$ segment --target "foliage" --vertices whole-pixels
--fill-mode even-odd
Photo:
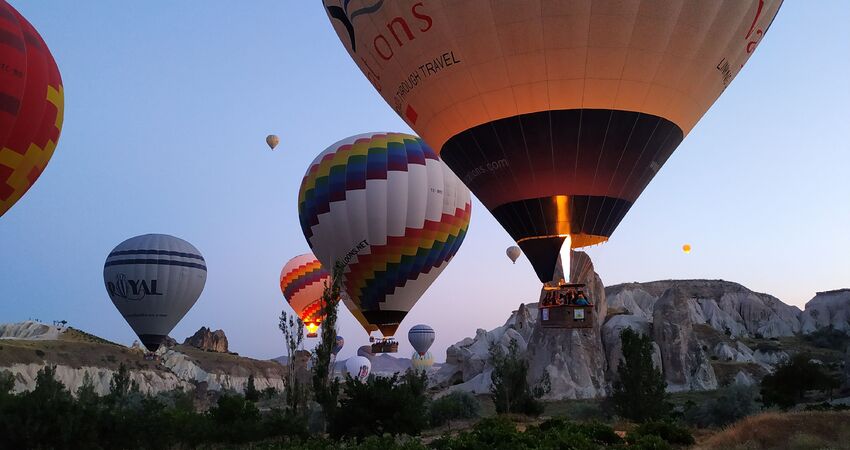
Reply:
[[[806,354],[798,354],[787,361],[777,366],[774,373],[766,375],[761,381],[761,394],[764,405],[768,407],[776,405],[783,409],[787,409],[804,400],[807,392],[812,390],[826,392],[839,387],[840,383],[836,378],[827,373],[822,366],[812,362]]]
[[[668,416],[671,410],[671,406],[667,400],[666,383],[660,370],[655,367],[652,362],[652,349],[649,337],[636,332],[629,328],[624,328],[621,333],[622,351],[623,355],[617,370],[618,377],[613,386],[612,402],[617,413],[622,417],[639,422],[658,419]]]
[[[627,441],[637,443],[643,436],[656,436],[670,444],[686,446],[687,445],[693,445],[695,442],[694,438],[688,429],[678,425],[671,421],[648,421],[639,425],[627,435]]]
[[[441,426],[452,420],[477,418],[480,413],[480,405],[474,395],[463,391],[455,391],[431,402],[429,409],[430,413],[430,422],[431,426]]]
[[[714,397],[699,404],[691,402],[684,408],[683,419],[689,424],[700,427],[723,426],[730,424],[759,411],[760,407],[757,401],[758,389],[753,386],[746,386],[734,384],[717,390]]]
[[[424,373],[409,370],[403,375],[396,374],[390,377],[372,376],[362,383],[347,376],[343,389],[344,396],[331,419],[329,433],[335,437],[353,437],[361,440],[371,435],[380,436],[385,434],[396,435],[404,434],[417,435],[425,428],[428,422],[425,393],[427,378]]]
[[[253,373],[249,374],[246,386],[244,390],[244,395],[245,399],[253,402],[257,402],[260,398],[261,394],[259,390],[256,389],[255,383],[255,379]]]
[[[294,414],[304,414],[306,410],[307,393],[306,389],[296,375],[296,369],[295,358],[297,350],[301,348],[304,338],[304,323],[294,314],[288,314],[285,310],[281,312],[278,326],[284,336],[287,352],[287,370],[284,382],[284,391],[286,403],[289,410]]]
[[[828,327],[820,328],[813,332],[803,336],[806,341],[815,347],[829,349],[844,352],[850,342],[850,337],[845,332],[834,329],[831,325]]]
[[[325,420],[334,415],[337,406],[340,386],[338,380],[330,377],[333,367],[333,349],[335,345],[337,333],[337,326],[338,308],[341,291],[342,278],[345,266],[341,263],[337,262],[331,274],[331,282],[325,285],[322,297],[322,314],[324,318],[322,322],[321,340],[313,352],[312,379],[312,384],[315,401],[321,405]]]
[[[14,389],[15,379],[11,372],[7,370],[2,370],[0,373],[0,398],[9,394]]]
[[[519,356],[518,344],[515,339],[511,339],[507,353],[497,342],[490,345],[490,363],[493,368],[491,392],[497,413],[519,413],[534,416],[540,415],[545,407],[538,399],[543,392],[539,390],[533,393],[527,382],[528,370],[528,362]]]

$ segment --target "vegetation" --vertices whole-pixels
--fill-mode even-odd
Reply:
[[[758,402],[758,388],[753,386],[733,385],[719,389],[713,393],[712,397],[698,403],[691,401],[686,403],[683,413],[683,419],[689,424],[700,427],[721,427],[735,422],[760,410]]]
[[[330,424],[330,434],[336,438],[351,437],[361,440],[369,436],[396,435],[404,434],[414,436],[419,434],[428,424],[428,412],[426,406],[425,390],[427,382],[427,376],[421,372],[409,370],[403,375],[396,374],[391,377],[371,376],[363,383],[346,376],[346,381],[343,387],[343,396]]]
[[[638,422],[661,419],[668,416],[671,410],[671,405],[667,400],[666,383],[660,370],[653,365],[651,356],[652,350],[650,338],[634,331],[629,328],[624,328],[621,333],[622,350],[623,355],[617,370],[618,377],[614,383],[612,399],[615,411],[622,417]]]
[[[803,338],[810,344],[816,347],[821,348],[844,352],[850,342],[850,335],[848,335],[842,331],[836,330],[831,326],[827,327],[821,328],[809,334],[804,335]]]
[[[777,406],[783,409],[787,409],[805,400],[808,391],[819,391],[825,393],[829,393],[834,389],[840,386],[840,381],[828,373],[824,367],[811,361],[808,355],[800,354],[777,366],[774,373],[766,375],[761,381],[761,391],[762,401],[766,407]]]
[[[287,352],[287,370],[284,381],[284,394],[287,407],[290,413],[296,415],[306,415],[307,392],[306,388],[296,375],[296,354],[302,345],[304,337],[304,323],[294,314],[290,314],[283,310],[279,318],[279,328],[283,334]]]
[[[316,401],[322,408],[324,423],[329,418],[334,416],[338,401],[340,385],[336,378],[330,379],[334,361],[332,359],[337,333],[336,325],[343,271],[345,266],[337,262],[331,275],[331,282],[325,286],[322,298],[322,311],[324,318],[322,323],[321,340],[313,352],[312,379],[313,394]]]
[[[480,413],[480,406],[477,399],[471,394],[463,391],[455,391],[431,402],[430,407],[430,422],[431,426],[441,426],[453,420],[466,419],[470,419],[478,417]]]
[[[537,399],[545,392],[541,389],[532,390],[528,383],[528,362],[519,356],[518,344],[515,339],[511,339],[507,352],[497,343],[492,344],[490,348],[490,363],[493,368],[491,393],[497,413],[517,413],[535,416],[540,415],[544,409],[544,404]]]
[[[735,449],[762,450],[783,448],[788,449],[810,449],[847,448],[847,444],[850,440],[850,429],[846,426],[850,421],[850,412],[805,412],[785,413],[770,412],[748,417],[718,433],[699,446],[708,450]]]

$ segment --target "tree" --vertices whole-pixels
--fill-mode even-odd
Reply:
[[[518,344],[515,338],[510,340],[507,353],[497,342],[490,345],[490,363],[493,368],[491,392],[497,413],[519,413],[537,416],[543,412],[543,404],[535,398],[541,396],[544,391],[537,390],[533,393],[527,382],[528,368],[528,362],[519,356]]]
[[[255,383],[255,379],[253,373],[249,375],[246,386],[244,390],[244,396],[246,400],[253,402],[257,402],[260,398],[260,391],[256,389]]]
[[[285,401],[290,413],[298,415],[302,414],[305,408],[306,396],[306,391],[296,375],[295,360],[296,352],[302,345],[304,337],[304,324],[295,314],[288,314],[284,309],[279,318],[279,328],[283,333],[287,351],[287,371],[284,386]]]
[[[313,352],[312,379],[313,392],[316,402],[322,406],[323,414],[326,420],[332,416],[337,405],[339,390],[339,382],[335,379],[331,379],[330,375],[333,367],[333,354],[337,333],[336,324],[344,264],[337,262],[332,272],[330,282],[325,285],[322,298],[322,311],[323,319],[322,324],[321,340]]]
[[[652,364],[652,349],[649,337],[636,332],[630,328],[624,328],[620,334],[622,345],[623,356],[617,370],[618,375],[613,387],[612,401],[615,409],[620,416],[638,422],[661,419],[669,415],[671,407],[667,400],[666,387],[662,372]]]
[[[139,391],[139,387],[138,383],[130,378],[130,374],[128,369],[124,363],[120,363],[118,371],[113,374],[110,384],[109,394],[107,395],[107,399],[114,404],[119,404],[126,403],[129,394],[137,394]]]
[[[798,354],[789,360],[777,366],[775,372],[764,377],[760,385],[761,389],[762,403],[767,407],[775,405],[783,409],[787,409],[804,400],[808,391],[830,392],[839,386],[840,382],[828,373],[822,366],[811,361],[808,355]]]

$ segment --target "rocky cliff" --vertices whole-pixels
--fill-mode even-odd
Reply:
[[[255,360],[225,353],[209,352],[190,345],[178,345],[168,348],[162,347],[158,353],[158,360],[147,360],[143,349],[137,346],[128,348],[71,328],[62,329],[35,322],[0,325],[0,371],[10,371],[15,378],[15,392],[34,389],[37,372],[46,365],[56,365],[56,376],[73,392],[81,385],[86,375],[91,378],[96,391],[101,394],[108,393],[110,380],[121,364],[130,369],[130,377],[140,385],[140,391],[153,394],[178,388],[187,389],[198,387],[209,390],[225,390],[244,391],[249,376],[253,375],[258,389],[269,387],[283,389],[284,368],[276,362]]]
[[[801,310],[770,295],[754,292],[739,284],[720,280],[670,280],[645,283],[628,283],[605,288],[587,256],[580,252],[573,252],[574,265],[588,269],[573,277],[585,285],[595,304],[595,323],[592,329],[551,329],[538,326],[536,304],[520,305],[503,326],[489,331],[478,329],[475,337],[467,338],[449,347],[446,353],[446,363],[430,377],[433,386],[485,394],[490,389],[492,369],[488,363],[490,345],[507,346],[511,339],[516,339],[529,365],[529,382],[535,384],[547,379],[551,387],[547,397],[553,399],[599,397],[609,393],[622,355],[620,332],[627,327],[652,338],[654,364],[662,370],[670,391],[711,390],[728,383],[752,384],[794,353],[801,352],[822,354],[836,367],[843,367],[849,358],[840,352],[826,352],[807,341],[806,334],[828,327],[850,332],[850,289],[820,293]]]
[[[183,345],[189,345],[205,351],[224,353],[228,353],[228,343],[227,338],[223,330],[212,331],[206,327],[201,327],[194,335],[185,339]]]

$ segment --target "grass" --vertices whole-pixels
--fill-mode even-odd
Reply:
[[[769,412],[745,418],[698,444],[696,448],[705,450],[736,449],[744,450],[781,449],[793,450],[816,449],[850,449],[850,412],[801,412],[787,413]]]

